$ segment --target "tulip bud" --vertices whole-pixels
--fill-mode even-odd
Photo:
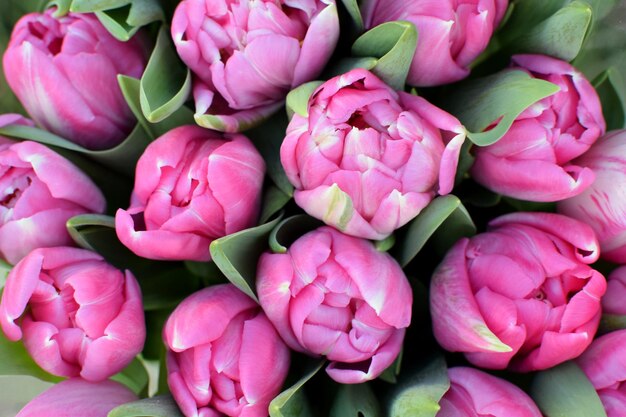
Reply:
[[[545,80],[557,85],[560,91],[536,103],[526,110],[515,120],[507,133],[496,143],[488,146],[474,148],[475,161],[470,173],[475,180],[491,190],[510,197],[531,201],[550,202],[562,200],[581,193],[594,182],[594,172],[586,165],[572,160],[587,151],[604,132],[606,128],[598,95],[584,75],[567,63],[551,57],[539,55],[518,55],[513,57],[514,68],[528,72],[532,77]]]
[[[287,253],[281,254],[264,253],[259,260],[257,275],[257,287],[260,304],[283,339],[292,349],[315,356],[322,355],[331,361],[326,372],[335,380],[342,383],[359,383],[376,378],[395,360],[401,349],[405,332],[411,321],[412,291],[409,283],[398,263],[386,253],[378,252],[371,242],[344,235],[329,227],[322,227],[301,237],[292,244]]]
[[[624,302],[626,299],[626,266],[621,266],[613,271],[608,277],[607,290],[605,295],[602,300],[603,313],[605,314],[621,316],[626,316],[626,303]]]
[[[164,328],[163,335],[167,350],[168,385],[183,414],[187,417],[224,415],[234,417],[267,417],[270,401],[278,394],[287,374],[289,366],[289,351],[257,304],[231,284],[210,286],[193,294],[181,302],[168,319]]]
[[[592,170],[595,175],[595,180],[591,186],[578,195],[559,202],[557,211],[580,220],[591,226],[597,234],[602,251],[602,258],[619,263],[626,263],[626,195],[624,191],[624,184],[626,177],[626,130],[613,131],[602,138],[583,155],[574,162],[579,165],[585,166]]]
[[[21,18],[14,28],[3,60],[4,72],[9,85],[29,114],[41,127],[89,149],[98,150],[114,147],[128,135],[137,122],[125,101],[117,81],[118,74],[139,78],[145,66],[146,56],[142,42],[136,37],[126,42],[118,41],[110,34],[93,14],[71,14],[58,18],[53,17],[53,8],[43,13],[31,13]]]
[[[281,147],[281,162],[290,181],[296,188],[294,195],[296,203],[308,213],[347,234],[364,238],[381,240],[412,219],[438,194],[446,194],[452,191],[460,149],[465,136],[463,127],[457,119],[419,97],[402,92],[395,92],[369,71],[357,69],[327,81],[315,91],[309,100],[307,118],[295,114],[288,127],[286,137]]]
[[[249,140],[241,134],[224,135],[196,126],[182,126],[168,132],[149,145],[137,163],[134,189],[129,210],[117,210],[115,223],[117,234],[121,242],[138,255],[149,259],[166,260],[187,260],[210,261],[209,244],[215,239],[253,226],[256,222],[260,206],[265,167],[263,159]]]
[[[0,137],[0,257],[13,265],[35,248],[65,245],[72,245],[73,241],[67,232],[66,223],[69,218],[83,213],[102,213],[105,208],[105,199],[101,192],[91,180],[70,162],[43,145],[32,141],[16,142]],[[16,115],[1,115],[0,126],[7,124],[30,124],[30,122]]]
[[[477,366],[494,369],[508,368],[523,372],[548,368],[578,356],[589,346],[597,330],[601,314],[600,300],[606,289],[606,282],[603,276],[588,265],[596,261],[599,255],[598,245],[593,232],[587,225],[561,215],[546,213],[512,213],[492,220],[487,232],[458,241],[446,256],[435,272],[431,284],[430,300],[434,334],[441,346],[450,351],[464,352],[469,361]]]
[[[364,0],[361,8],[364,18],[366,28],[371,28],[386,22],[400,20],[409,21],[415,25],[419,36],[416,50],[409,72],[407,82],[415,86],[433,86],[455,82],[467,77],[470,73],[469,66],[486,48],[495,29],[503,17],[508,6],[508,0],[473,0],[451,1],[415,0]]]
[[[9,273],[0,304],[0,326],[9,340],[16,341],[23,337],[25,347],[36,363],[50,374],[67,377],[79,376],[87,381],[101,381],[121,371],[142,350],[145,338],[145,327],[141,294],[138,284],[130,271],[123,272],[106,263],[100,255],[86,250],[66,247],[36,249],[19,262]],[[15,322],[21,316],[21,323]]]
[[[315,78],[322,70],[333,52],[339,36],[339,21],[334,0],[291,1],[287,0],[264,0],[235,2],[228,0],[182,0],[177,8],[172,21],[172,37],[181,58],[194,74],[193,92],[196,105],[196,117],[208,113],[215,116],[219,122],[210,127],[233,133],[278,109],[290,89]]]
[[[122,404],[138,400],[137,396],[122,384],[108,380],[95,383],[86,381],[79,378],[73,378],[60,382],[36,397],[21,410],[16,417],[40,417],[44,416],[67,417],[106,417],[111,410]]]

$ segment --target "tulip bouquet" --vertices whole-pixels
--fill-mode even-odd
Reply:
[[[323,417],[626,417],[626,2],[612,0],[4,0],[0,6],[0,394],[0,417]]]

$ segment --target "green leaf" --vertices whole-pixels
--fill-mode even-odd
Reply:
[[[624,81],[621,77],[620,73],[613,66],[598,76],[592,83],[598,93],[601,103],[603,112],[607,127],[607,131],[613,130],[622,129],[626,126],[624,102],[624,98],[621,94],[622,91],[626,91],[624,87]]]
[[[355,26],[357,31],[359,32],[363,31],[364,25],[360,10],[358,5],[357,0],[341,0],[343,4],[351,18]]]
[[[272,221],[256,227],[248,229],[214,240],[210,246],[210,251],[212,259],[219,268],[232,283],[245,293],[258,302],[254,289],[256,280],[256,270],[258,258],[267,248],[267,239],[271,231],[280,220],[280,216]]]
[[[293,187],[289,181],[282,166],[280,159],[280,148],[285,136],[287,126],[289,122],[284,112],[277,112],[260,126],[247,131],[246,134],[253,142],[261,154],[267,165],[267,173],[277,187],[282,191],[289,196],[293,196]]]
[[[339,385],[337,391],[337,396],[335,399],[329,415],[331,417],[378,417],[382,415],[379,403],[374,393],[366,382],[361,384],[355,384]]]
[[[184,417],[171,395],[163,395],[124,404],[117,407],[108,413],[108,417]]]
[[[140,395],[147,392],[149,380],[149,376],[147,371],[141,360],[136,357],[130,364],[119,373],[110,378],[125,385],[138,395]]]
[[[356,40],[352,47],[352,55],[359,57],[374,57],[379,59],[372,71],[395,90],[403,90],[412,60],[416,49],[418,36],[416,28],[412,23],[405,21],[394,21],[382,24],[368,31]]]
[[[292,216],[280,222],[271,232],[269,236],[269,245],[272,251],[276,253],[286,253],[290,245],[301,236],[323,225],[322,222],[314,218],[304,214]]]
[[[378,62],[378,58],[368,57],[348,57],[340,59],[336,62],[331,64],[328,70],[324,74],[329,78],[336,76],[341,75],[350,71],[357,68],[362,68],[371,71],[375,67]]]
[[[6,279],[8,275],[12,268],[12,265],[11,265],[6,262],[2,260],[0,260],[0,290],[3,288],[6,282]]]
[[[397,250],[394,251],[394,256],[403,267],[407,265],[421,250],[427,242],[435,233],[440,228],[445,231],[438,243],[440,247],[444,247],[453,240],[455,241],[462,236],[467,236],[475,233],[476,229],[467,211],[458,198],[452,194],[435,198],[414,220],[410,222],[404,235],[401,240],[402,244],[396,246]],[[441,227],[449,220],[445,228]]]
[[[620,315],[606,314],[606,313],[602,315],[601,319],[598,333],[603,334],[618,330],[626,329],[626,315]]]
[[[128,14],[130,10],[130,6],[125,6],[120,8],[106,11],[96,11],[95,14],[104,27],[117,39],[121,41],[128,41],[137,31],[140,27],[135,27],[128,24],[127,21]]]
[[[291,119],[294,113],[296,113],[304,117],[308,117],[308,102],[310,97],[313,93],[324,82],[320,81],[313,81],[301,85],[295,88],[288,93],[286,100],[286,107],[288,118]]]
[[[396,240],[395,235],[393,235],[393,234],[382,240],[374,242],[376,249],[380,252],[386,252],[393,248],[395,244]]]
[[[402,376],[400,381],[389,397],[387,405],[387,414],[390,417],[403,417],[407,416],[416,417],[435,417],[440,408],[439,402],[450,386],[450,382],[448,376],[446,363],[442,356],[437,355],[426,361],[424,366],[416,372]]]
[[[378,378],[384,381],[393,384],[397,383],[397,377],[400,373],[401,370],[402,360],[404,350],[402,349],[399,354],[391,365],[386,369],[383,372]]]
[[[280,189],[274,185],[270,185],[265,192],[263,201],[261,214],[259,222],[262,224],[268,221],[272,216],[278,212],[290,201],[292,197],[284,192]]]
[[[182,106],[187,99],[191,90],[191,71],[180,61],[166,27],[162,26],[159,32],[156,44],[140,83],[140,102],[142,111],[148,121],[155,123],[163,120],[172,114]]]
[[[475,144],[479,146],[486,146],[494,143],[506,133],[516,118],[527,108],[538,101],[559,91],[559,87],[546,81],[531,77],[528,73],[518,70],[505,70],[490,76],[469,81],[461,85],[444,105],[448,111],[458,117],[468,130],[468,138]],[[494,127],[485,131],[490,125],[498,120]]]
[[[310,380],[323,366],[325,362],[320,362],[309,370],[303,377],[292,386],[286,390],[282,392],[272,400],[269,406],[269,413],[270,417],[312,417],[311,407],[302,389],[306,382]]]
[[[567,362],[548,370],[537,373],[533,380],[531,387],[531,396],[546,417],[608,417],[598,395],[592,384],[580,368],[573,362]]]
[[[33,360],[24,347],[22,341],[14,342],[9,341],[1,331],[0,334],[0,375],[25,375],[34,377],[43,381],[58,382],[63,379],[49,374],[40,368]]]
[[[53,384],[36,379],[30,376],[14,375],[9,376],[0,376],[0,408],[3,417],[12,416],[16,416],[24,406],[40,394],[46,390],[53,387]]]
[[[112,9],[117,8],[128,5],[132,0],[72,0],[71,11],[77,13],[88,13],[96,11]]]

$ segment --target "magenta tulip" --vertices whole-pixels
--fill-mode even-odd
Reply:
[[[598,95],[582,74],[566,62],[542,55],[518,55],[513,57],[514,68],[528,72],[533,77],[551,82],[559,87],[560,91],[534,104],[520,115],[509,130],[499,141],[492,145],[474,148],[475,160],[471,173],[475,180],[493,191],[511,197],[530,201],[549,202],[562,200],[581,193],[594,182],[594,172],[586,165],[572,160],[586,152],[597,139],[604,134],[606,128]]]
[[[622,264],[626,263],[626,195],[624,187],[626,180],[626,130],[613,131],[602,138],[583,155],[575,161],[576,164],[587,167],[595,173],[595,180],[591,186],[578,195],[558,203],[559,212],[578,219],[590,225],[596,233],[602,250],[602,258]]]
[[[622,417],[626,408],[626,352],[624,348],[626,344],[626,330],[618,330],[597,338],[585,352],[577,359],[577,363],[582,369],[590,380],[599,395],[608,417]]]
[[[312,216],[317,218],[349,235],[371,239],[383,239],[416,216],[438,194],[447,194],[452,190],[460,149],[465,137],[465,130],[457,119],[419,97],[402,92],[395,92],[369,71],[358,69],[329,80],[314,92],[308,103],[308,118],[295,114],[288,127],[286,137],[281,147],[281,162],[290,181],[296,188],[294,195],[296,203]]]
[[[0,257],[11,264],[16,263],[34,249],[42,247],[73,245],[73,241],[67,232],[66,223],[69,218],[83,213],[102,213],[105,208],[105,200],[101,192],[92,181],[69,161],[39,143],[28,141],[16,142],[0,137]],[[31,126],[31,122],[17,115],[0,115],[0,126],[20,124]]]
[[[431,283],[430,303],[434,334],[441,346],[450,351],[464,352],[469,361],[477,366],[494,369],[507,368],[523,372],[548,368],[578,356],[589,346],[596,332],[601,315],[600,300],[606,289],[606,282],[603,276],[588,265],[596,261],[600,253],[594,233],[589,226],[561,215],[548,213],[527,213],[519,212],[497,218],[490,223],[488,231],[469,239],[465,238],[456,243],[436,270]]]
[[[450,381],[450,388],[439,402],[441,408],[435,417],[476,417],[480,416],[499,417],[542,417],[541,413],[535,404],[527,394],[518,387],[507,381],[472,368],[464,367],[457,367],[447,370]]]
[[[626,316],[626,266],[621,266],[609,274],[608,279],[606,295],[602,298],[602,306],[604,314],[620,316]]]
[[[195,98],[197,122],[204,125],[201,116],[206,113],[215,116],[208,127],[229,132],[240,131],[272,113],[280,107],[290,89],[315,78],[322,70],[333,52],[339,36],[339,21],[334,0],[311,0],[303,1],[275,0],[243,1],[219,0],[183,0],[177,7],[172,22],[172,36],[179,55],[194,74],[193,94]]]
[[[257,304],[231,284],[225,284],[208,287],[187,297],[174,311],[166,322],[163,335],[167,350],[168,385],[185,417],[216,417],[224,415],[232,417],[267,417],[269,402],[279,393],[289,368],[289,351]]]
[[[86,250],[66,247],[36,249],[19,262],[8,275],[0,306],[0,325],[8,339],[14,341],[24,338],[24,346],[37,364],[51,374],[66,377],[79,376],[88,381],[101,381],[121,371],[142,350],[145,338],[145,327],[141,293],[137,282],[130,271],[123,272],[106,263],[100,255]]]
[[[170,131],[150,144],[137,163],[134,189],[130,208],[126,210],[119,209],[115,220],[117,234],[122,243],[138,255],[149,259],[210,261],[209,245],[215,239],[255,225],[259,211],[265,167],[263,159],[249,140],[241,134],[221,134],[196,126],[182,126]]]
[[[71,14],[58,18],[52,16],[54,9],[49,9],[44,13],[31,13],[21,18],[13,30],[9,44],[3,58],[4,72],[9,85],[29,114],[41,127],[87,148],[96,150],[114,147],[128,135],[136,123],[135,119],[118,86],[117,75],[122,74],[137,78],[141,77],[146,61],[146,53],[143,43],[135,37],[127,42],[116,41],[93,14]]]
[[[508,6],[508,0],[463,0],[459,1],[443,0],[364,0],[361,7],[366,27],[371,28],[386,22],[401,20],[413,23],[418,31],[418,39],[417,48],[409,72],[407,82],[415,86],[433,86],[455,82],[468,76],[470,72],[469,66],[486,48],[495,29],[503,17]]]
[[[324,355],[330,362],[326,370],[333,380],[343,383],[359,383],[376,378],[396,359],[402,346],[405,330],[411,324],[412,290],[401,268],[389,254],[377,251],[371,242],[345,235],[329,227],[322,227],[299,238],[286,253],[264,253],[259,260],[257,275],[257,289],[261,305],[283,339],[292,349],[315,356]]]
[[[125,386],[117,382],[107,380],[95,383],[86,381],[79,378],[74,378],[58,383],[30,401],[15,417],[41,417],[45,416],[64,417],[106,417],[111,410],[123,404],[138,400],[137,396]]]

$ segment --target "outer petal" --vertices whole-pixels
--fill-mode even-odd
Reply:
[[[591,381],[596,390],[615,387],[615,385],[626,381],[626,353],[623,348],[626,342],[626,330],[619,330],[604,335],[596,339],[589,347],[576,361]]]

